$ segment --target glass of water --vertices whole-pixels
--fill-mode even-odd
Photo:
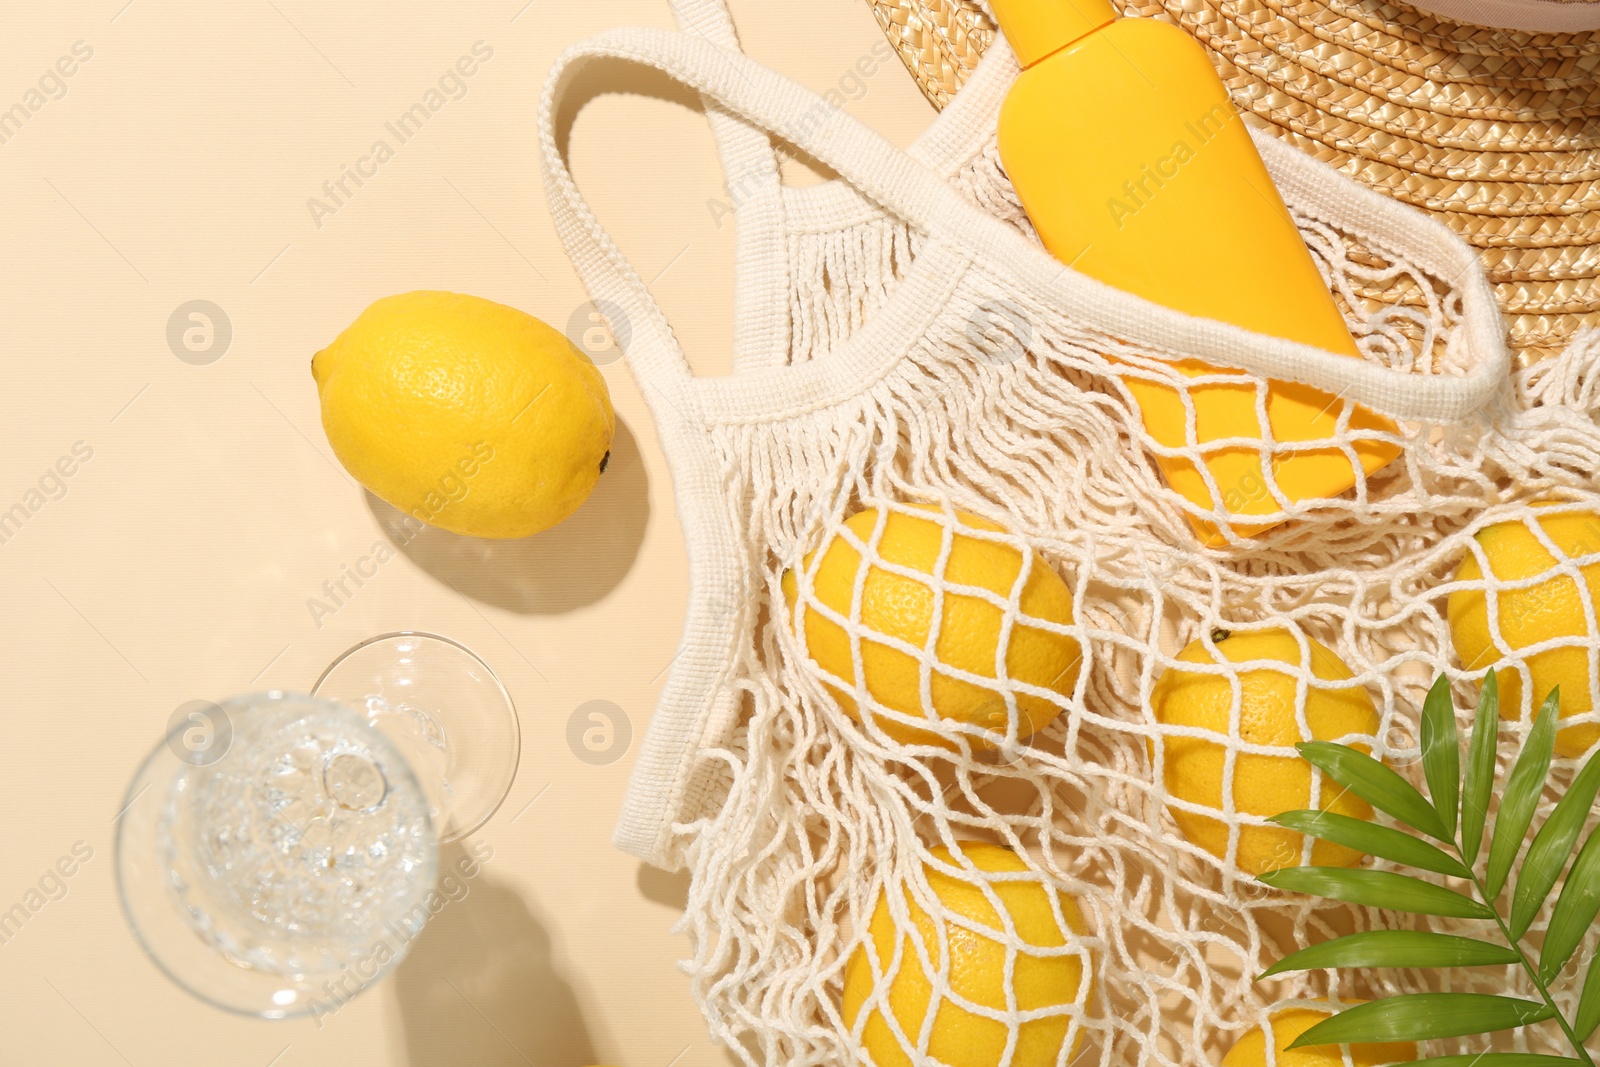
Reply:
[[[131,782],[118,822],[116,868],[121,901],[136,938],[161,969],[188,991],[215,1006],[265,1019],[330,1012],[385,975],[405,954],[427,920],[437,872],[439,843],[465,836],[486,821],[507,794],[515,774],[519,735],[514,707],[494,673],[463,645],[435,635],[402,632],[370,639],[335,660],[309,696],[276,691],[237,697],[192,709],[153,750]]]

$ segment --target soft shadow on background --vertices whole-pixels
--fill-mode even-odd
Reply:
[[[641,896],[650,902],[664,906],[679,914],[686,911],[692,875],[688,870],[669,872],[641,862],[637,868],[636,884]],[[728,1067],[745,1067],[745,1061],[730,1047],[720,1045],[721,1059]],[[760,1050],[752,1047],[749,1051],[752,1059],[759,1061],[761,1057]]]
[[[366,502],[391,543],[426,572],[463,595],[520,614],[555,614],[594,604],[617,586],[630,570],[642,544],[649,515],[648,479],[636,439],[629,428],[619,419],[608,463],[589,499],[568,519],[547,531],[522,539],[498,540],[462,536],[433,526],[407,527],[405,514],[366,491]]]
[[[685,911],[687,904],[691,877],[689,871],[668,872],[641,862],[638,869],[636,883],[641,894],[645,899],[668,907],[677,912]]]
[[[429,920],[392,977],[411,1067],[523,1067],[530,1062],[541,1067],[584,1067],[596,1061],[595,1045],[574,991],[553,965],[550,936],[518,894],[493,878],[485,865],[474,878],[466,879],[456,873],[466,854],[459,843],[442,847],[439,866],[467,888]]]

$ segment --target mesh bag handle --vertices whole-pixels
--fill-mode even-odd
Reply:
[[[689,34],[643,29],[607,31],[564,52],[547,77],[539,117],[545,186],[556,228],[579,275],[596,301],[610,301],[629,317],[633,340],[626,357],[646,386],[673,391],[692,376],[662,312],[635,271],[607,235],[578,190],[555,137],[554,119],[576,66],[591,59],[624,59],[656,68],[718,104],[730,120],[744,119],[756,130],[789,137],[796,146],[826,164],[886,210],[914,222],[936,216],[936,202],[944,197],[959,198],[932,173],[852,118],[845,122],[821,97],[740,54]]]
[[[769,364],[789,348],[789,321],[785,265],[788,252],[780,165],[775,147],[765,131],[716,106],[714,100],[706,98],[706,113],[730,190],[738,190],[732,201],[736,255],[734,308],[739,309],[733,324],[732,361],[736,369]],[[681,30],[736,52],[741,48],[730,10],[724,0],[672,0],[671,5]]]
[[[781,187],[777,156],[769,137],[762,129],[715,107],[716,100],[707,99],[708,118],[724,168],[730,180],[739,180],[741,190],[750,189],[734,206],[735,215],[744,224],[746,209],[762,204]],[[671,6],[682,31],[730,51],[742,51],[730,10],[722,0],[672,0]]]
[[[554,116],[578,64],[606,57],[641,63],[662,71],[758,128],[784,137],[828,166],[882,208],[1033,289],[1057,307],[1109,336],[1275,379],[1307,383],[1399,418],[1458,422],[1483,407],[1503,388],[1511,365],[1502,325],[1482,267],[1464,243],[1438,223],[1343,178],[1286,146],[1258,143],[1286,197],[1299,211],[1334,221],[1362,220],[1430,272],[1451,279],[1463,294],[1463,320],[1449,344],[1467,349],[1452,362],[1472,368],[1460,377],[1412,374],[1182,314],[1065,269],[1038,246],[968,201],[932,171],[845,112],[831,108],[821,97],[747,57],[688,34],[641,28],[606,32],[565,52],[552,68],[542,96],[539,117],[545,186],[557,231],[593,299],[610,302],[629,317],[633,340],[626,357],[644,386],[691,402],[693,376],[661,310],[583,200],[555,138]],[[774,367],[767,374],[800,370]]]

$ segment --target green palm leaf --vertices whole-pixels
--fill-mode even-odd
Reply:
[[[1409,866],[1463,878],[1471,878],[1471,871],[1442,850],[1414,836],[1399,830],[1331,812],[1302,810],[1288,812],[1272,817],[1270,821],[1317,838],[1334,842],[1367,854]]]
[[[1403,823],[1436,838],[1449,841],[1450,837],[1437,813],[1419,791],[1396,772],[1376,759],[1351,747],[1333,742],[1311,741],[1295,745],[1301,755],[1335,781]]]
[[[1571,784],[1537,834],[1520,867],[1513,899],[1510,927],[1512,937],[1519,939],[1524,935],[1564,868],[1577,838],[1600,790],[1600,753],[1589,759]]]
[[[1511,1029],[1552,1018],[1555,1012],[1543,1003],[1485,994],[1461,993],[1427,993],[1396,996],[1352,1007],[1306,1030],[1289,1047],[1294,1048],[1314,1045],[1425,1040],[1480,1034]]]
[[[1404,912],[1464,918],[1494,919],[1494,912],[1482,903],[1443,887],[1408,876],[1391,872],[1318,866],[1284,868],[1261,875],[1258,880],[1275,888]]]
[[[1579,1041],[1586,1041],[1600,1024],[1600,956],[1591,961],[1574,1018],[1573,1029]]]
[[[1494,779],[1499,724],[1497,676],[1495,670],[1489,669],[1483,684],[1473,726],[1461,803],[1460,838],[1463,861],[1470,867],[1476,860],[1481,843]]]
[[[1511,948],[1469,938],[1424,931],[1400,930],[1377,930],[1349,935],[1314,945],[1290,955],[1261,974],[1257,980],[1290,971],[1347,967],[1389,967],[1420,968],[1517,964],[1520,956]]]
[[[1291,811],[1272,817],[1278,825],[1403,865],[1464,879],[1472,895],[1396,872],[1317,866],[1285,868],[1259,876],[1265,885],[1370,907],[1493,921],[1505,944],[1423,930],[1376,930],[1349,935],[1295,952],[1261,974],[1258,980],[1288,972],[1332,968],[1518,966],[1529,974],[1541,1000],[1476,993],[1426,993],[1398,996],[1350,1008],[1304,1032],[1288,1047],[1429,1040],[1497,1032],[1555,1019],[1576,1056],[1486,1052],[1419,1060],[1406,1067],[1596,1067],[1583,1042],[1600,1029],[1600,959],[1585,962],[1586,976],[1570,1023],[1558,1010],[1550,988],[1600,916],[1600,827],[1590,834],[1576,854],[1550,914],[1537,967],[1522,941],[1567,867],[1567,859],[1600,795],[1600,752],[1593,755],[1567,787],[1528,845],[1530,827],[1548,782],[1559,718],[1559,691],[1549,692],[1504,783],[1497,783],[1499,696],[1496,671],[1489,670],[1483,683],[1463,776],[1455,718],[1445,677],[1430,688],[1421,716],[1422,767],[1432,802],[1401,776],[1356,747],[1313,741],[1296,747],[1329,778],[1405,824],[1402,830],[1320,810]],[[1526,843],[1507,917],[1496,908]],[[1409,828],[1453,846],[1456,856],[1402,831]],[[1486,841],[1487,810],[1497,791],[1499,813]],[[1472,873],[1479,855],[1485,858],[1483,878]]]
[[[1485,889],[1488,899],[1495,900],[1503,888],[1512,864],[1525,840],[1547,777],[1552,755],[1559,700],[1559,687],[1550,692],[1539,713],[1503,790],[1486,867]]]
[[[1443,823],[1447,838],[1453,836],[1456,828],[1460,785],[1459,745],[1455,715],[1448,678],[1441,674],[1432,686],[1424,703],[1421,724],[1422,763],[1433,805]]]
[[[1574,861],[1551,916],[1540,957],[1541,980],[1548,982],[1558,973],[1578,946],[1600,909],[1600,830],[1590,835]]]

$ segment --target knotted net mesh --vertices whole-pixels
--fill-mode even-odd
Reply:
[[[1336,905],[1266,888],[1251,875],[1267,866],[1318,859],[1310,843],[1267,822],[1260,786],[1292,808],[1332,806],[1335,788],[1298,759],[1292,742],[1316,737],[1361,745],[1419,785],[1418,710],[1436,674],[1449,675],[1464,734],[1488,667],[1524,677],[1501,762],[1541,697],[1539,656],[1561,652],[1586,693],[1573,724],[1595,720],[1588,701],[1600,646],[1590,575],[1600,570],[1600,363],[1592,338],[1520,374],[1483,416],[1459,425],[1358,426],[1355,405],[1330,396],[1331,432],[1310,441],[1277,442],[1265,417],[1232,442],[1257,456],[1252,482],[1208,482],[1209,505],[1170,489],[1156,457],[1206,463],[1194,430],[1194,390],[1240,379],[1180,372],[1181,357],[1106,336],[1026,298],[978,261],[953,283],[945,308],[890,371],[848,400],[763,418],[706,416],[726,500],[758,595],[727,598],[740,640],[722,681],[744,698],[737,724],[698,755],[717,802],[674,828],[693,877],[684,923],[695,945],[688,967],[714,1033],[750,1063],[1179,1064],[1211,1063],[1278,1009],[1445,988],[1531,995],[1518,969],[1313,971],[1257,982],[1253,977],[1295,948],[1355,930],[1411,927],[1482,934],[1475,922]],[[1407,374],[1463,375],[1454,280],[1429,275],[1367,233],[1301,212],[1296,216],[1365,358]],[[925,237],[883,222],[791,239],[792,307],[805,318],[794,360],[820,359],[894,291]],[[1313,448],[1346,458],[1354,488],[1337,499],[1296,503],[1276,479],[1284,454]],[[1189,434],[1176,445],[1147,430],[1132,381],[1156,383],[1182,402]],[[1162,679],[1185,676],[1215,698],[1210,719],[1159,714]],[[1070,672],[1028,673],[1010,655],[1021,635],[1075,649]],[[983,155],[956,182],[1004,218],[1015,204]],[[1195,526],[1223,521],[1248,496],[1265,531],[1205,547]],[[940,641],[956,606],[989,637],[989,658],[953,655]],[[1536,544],[1509,573],[1488,550],[1484,532],[1518,522]],[[1481,603],[1490,651],[1459,656],[1450,621]],[[1070,615],[1031,610],[1027,591],[1046,570],[1070,593]],[[926,626],[893,629],[870,592],[888,581]],[[1495,1038],[1497,1048],[1560,1052],[1556,1032],[1536,1027]],[[1558,603],[1564,624],[1539,630],[1511,624],[1540,603]],[[921,526],[921,553],[885,549],[896,524]],[[991,560],[993,580],[950,573],[961,551]],[[974,695],[965,718],[941,717],[941,692]],[[1278,650],[1232,658],[1222,646],[1244,635]],[[1367,474],[1356,450],[1382,445],[1395,459]],[[1542,806],[1546,813],[1574,768],[1561,758]],[[1434,1042],[1423,1055],[1483,1048],[1482,1040]],[[1250,694],[1265,692],[1280,712],[1267,729]],[[898,674],[901,685],[875,686],[874,669]],[[1266,385],[1245,379],[1261,415]],[[1174,751],[1198,757],[1173,777]],[[1559,982],[1568,1012],[1578,983]]]

